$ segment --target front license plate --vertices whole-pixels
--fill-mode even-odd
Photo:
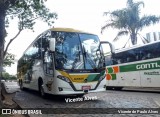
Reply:
[[[82,86],[82,90],[90,90],[91,88],[91,86]]]

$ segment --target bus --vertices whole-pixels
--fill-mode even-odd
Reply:
[[[83,95],[90,92],[94,92],[105,91],[106,86],[105,73],[105,62],[102,45],[106,44],[105,45],[109,47],[111,52],[114,53],[114,48],[111,43],[105,41],[101,42],[100,41],[97,35],[82,31],[69,28],[51,28],[38,36],[30,45],[25,51],[22,56],[18,61],[17,70],[17,74],[19,81],[20,87],[34,90],[38,91],[43,98],[45,94],[62,95]]]
[[[147,44],[134,46],[129,48],[125,48],[120,50],[116,50],[112,60],[110,59],[111,60],[106,59],[106,64],[108,65],[106,68],[106,81],[107,89],[111,89],[120,90],[124,87],[147,87],[145,88],[152,87],[156,88],[155,87],[159,88],[160,86],[160,41],[156,41],[156,42],[149,43]],[[107,57],[110,58],[109,54]]]

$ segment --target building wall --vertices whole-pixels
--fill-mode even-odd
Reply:
[[[160,40],[160,32],[148,32],[150,33],[146,33],[146,39],[150,42],[151,42],[155,41]]]

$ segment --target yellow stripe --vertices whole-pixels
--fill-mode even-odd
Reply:
[[[88,77],[89,74],[85,74],[84,76],[84,74],[80,75],[82,74],[79,74],[75,75],[77,74],[71,75],[70,75],[67,73],[63,71],[59,71],[62,75],[68,78],[73,82],[81,83],[85,81],[84,80]]]

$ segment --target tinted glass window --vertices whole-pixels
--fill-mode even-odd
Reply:
[[[98,36],[89,34],[79,34],[80,40],[82,44],[82,49],[85,53],[84,57],[85,61],[85,69],[91,69],[98,68],[100,64],[100,58],[97,57],[96,50],[97,50],[99,45],[99,41]]]
[[[56,39],[55,56],[55,64],[57,69],[84,69],[83,58],[82,53],[81,46],[78,34],[76,33],[60,32],[52,32],[52,37]]]
[[[117,64],[131,62],[143,60],[151,59],[160,57],[160,42],[158,43],[153,44],[146,46],[141,47],[134,49],[129,50],[122,52],[116,53],[116,54],[113,60],[113,64]]]

